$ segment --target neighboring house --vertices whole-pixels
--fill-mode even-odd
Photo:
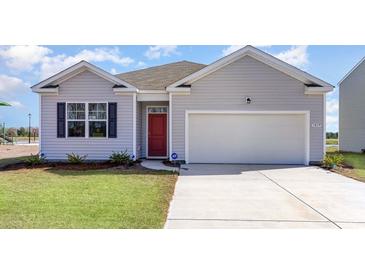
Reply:
[[[361,152],[362,149],[365,149],[365,57],[351,69],[339,83],[339,150],[344,151]]]
[[[66,159],[66,153],[74,152],[82,155],[87,154],[89,159],[101,160],[109,157],[112,152],[126,149],[138,158],[168,158],[189,163],[247,163],[270,164],[306,164],[322,161],[325,149],[325,93],[333,90],[333,86],[270,55],[251,46],[247,46],[207,66],[185,61],[119,74],[114,76],[84,61],[69,68],[32,87],[32,90],[40,95],[40,150],[49,160]]]

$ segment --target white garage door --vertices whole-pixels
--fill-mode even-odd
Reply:
[[[255,113],[251,114],[243,113],[245,114],[212,114],[190,113],[188,116],[188,149],[187,161],[190,163],[235,163],[280,164],[307,164],[306,153],[307,149],[306,144],[306,119],[305,114],[259,114]]]

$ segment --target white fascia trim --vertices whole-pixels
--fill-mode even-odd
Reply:
[[[30,88],[34,91],[50,84],[54,82],[60,83],[70,78],[65,76],[69,75],[67,74],[71,74],[74,72],[77,74],[85,70],[86,69],[111,82],[119,85],[123,85],[127,87],[128,88],[135,89],[137,92],[137,88],[126,82],[103,70],[98,67],[91,64],[85,61],[82,61],[56,74],[37,84]],[[64,80],[63,77],[67,77]],[[61,81],[57,82],[57,80]]]
[[[114,92],[115,95],[123,95],[121,96],[126,95],[127,96],[137,94],[135,91],[122,91],[124,92],[121,91],[119,92]]]
[[[358,67],[365,61],[365,57],[363,57],[348,73],[338,82],[338,86],[339,85]]]
[[[166,91],[169,92],[179,92],[177,93],[185,92],[189,93],[191,92],[191,88],[189,87],[172,87],[170,86],[166,88]]]
[[[114,93],[128,93],[126,92],[132,93],[136,93],[138,90],[139,89],[131,88],[113,88]]]
[[[310,95],[319,95],[329,92],[333,90],[333,87],[311,87],[305,86],[305,94]]]
[[[167,93],[167,91],[165,90],[138,90],[138,93],[145,94],[143,93],[148,94],[154,94]]]
[[[224,57],[202,69],[168,86],[167,89],[176,88],[183,84],[190,84],[223,67],[247,55],[272,67],[306,84],[314,83],[323,86],[330,87],[334,88],[332,85],[293,66],[271,55],[251,46],[247,46],[243,48],[225,57]]]
[[[305,158],[304,165],[309,165],[310,159],[310,110],[304,111],[236,111],[214,110],[186,110],[185,113],[185,160],[186,164],[189,164],[189,115],[192,114],[300,114],[305,115],[305,129],[306,133],[305,140]]]
[[[58,94],[59,90],[59,87],[55,87],[53,88],[40,88],[32,89],[34,93],[35,92],[41,94],[47,94],[45,93],[49,94],[47,93],[52,94],[50,93]]]
[[[168,101],[169,99],[169,94],[167,93],[155,94],[141,93],[143,94],[137,93],[137,101]]]

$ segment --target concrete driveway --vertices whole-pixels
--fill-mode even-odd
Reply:
[[[165,228],[336,228],[365,228],[365,183],[360,182],[316,167],[296,166],[239,165],[192,164],[183,166],[176,187],[173,199],[171,203]]]

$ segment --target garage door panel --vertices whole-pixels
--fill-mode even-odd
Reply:
[[[211,114],[189,114],[189,163],[252,163],[275,164],[303,164],[305,160],[305,116],[301,114]]]

